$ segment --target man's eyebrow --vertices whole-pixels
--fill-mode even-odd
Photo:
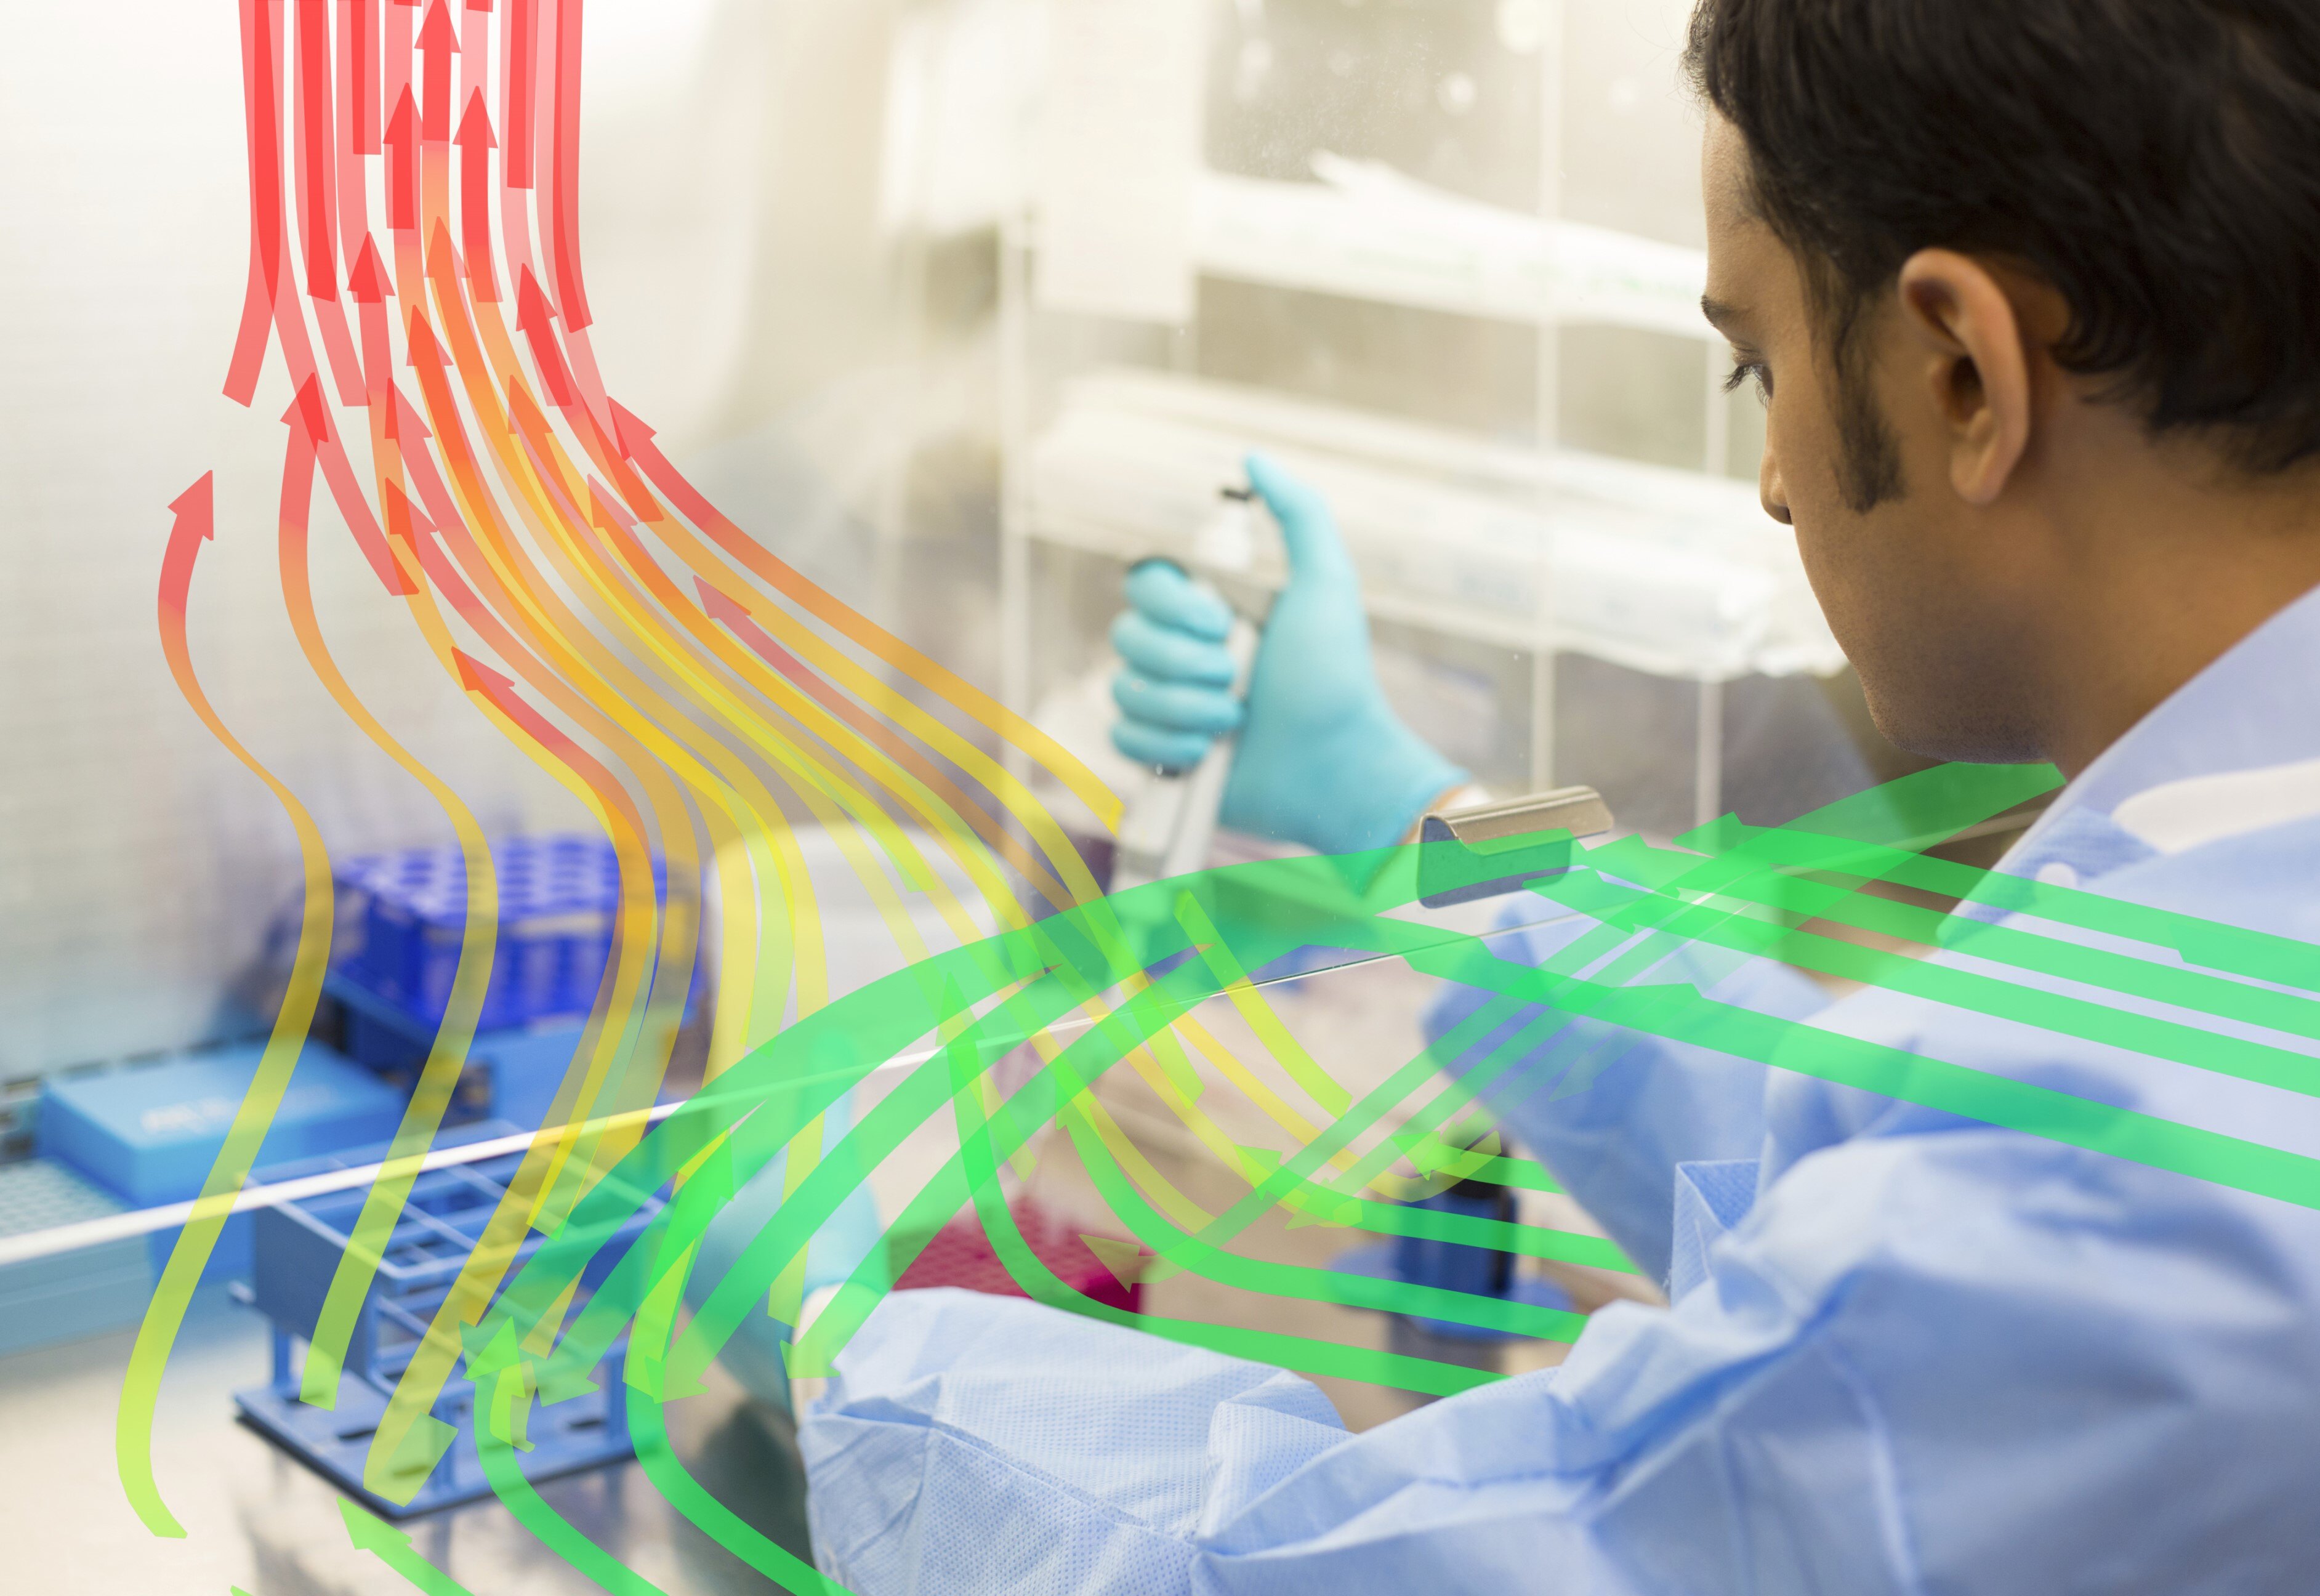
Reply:
[[[1735,322],[1745,320],[1745,314],[1739,307],[1704,294],[1699,304],[1705,317],[1711,325],[1728,335],[1732,332]]]

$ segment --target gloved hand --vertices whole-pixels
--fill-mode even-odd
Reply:
[[[1233,698],[1234,667],[1224,644],[1233,621],[1228,607],[1171,564],[1148,561],[1130,571],[1126,588],[1131,609],[1113,626],[1112,641],[1126,665],[1113,688],[1124,718],[1113,730],[1114,745],[1131,760],[1174,772],[1195,766],[1217,736],[1240,731],[1220,818],[1226,826],[1335,855],[1387,848],[1401,840],[1429,804],[1468,777],[1404,725],[1388,704],[1376,679],[1357,577],[1324,499],[1260,455],[1247,461],[1250,483],[1281,526],[1291,568],[1291,581],[1272,606],[1245,708]]]

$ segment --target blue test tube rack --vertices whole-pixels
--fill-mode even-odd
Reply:
[[[254,1275],[244,1299],[272,1322],[272,1371],[268,1382],[234,1393],[246,1421],[383,1518],[403,1519],[491,1493],[476,1446],[477,1386],[464,1377],[448,1382],[430,1411],[458,1432],[456,1439],[406,1503],[385,1500],[365,1488],[363,1469],[390,1394],[414,1356],[435,1314],[515,1177],[523,1155],[514,1153],[418,1175],[358,1315],[334,1408],[310,1407],[298,1399],[304,1354],[367,1192],[362,1189],[327,1193],[263,1210],[257,1215]],[[525,1433],[530,1448],[514,1453],[525,1477],[535,1482],[634,1455],[627,1413],[624,1337],[590,1375],[590,1390],[532,1409]],[[566,1323],[649,1226],[662,1204],[650,1197],[595,1250]],[[379,1161],[386,1149],[376,1147],[269,1171],[276,1181]],[[459,1145],[513,1134],[517,1127],[488,1121],[444,1137],[438,1145]],[[517,1247],[503,1278],[512,1279],[546,1239],[535,1233]]]

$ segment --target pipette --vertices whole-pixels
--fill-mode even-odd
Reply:
[[[1237,739],[1229,735],[1218,738],[1197,766],[1185,772],[1155,771],[1128,804],[1118,838],[1110,887],[1115,892],[1199,870],[1206,866],[1217,828]],[[1255,492],[1246,486],[1229,485],[1221,490],[1222,509],[1193,539],[1192,565],[1202,572],[1245,572],[1255,559]],[[1236,669],[1233,696],[1245,701],[1262,636],[1256,623],[1237,613],[1226,644]],[[1195,585],[1224,603],[1221,594],[1204,579]]]
[[[1236,744],[1233,734],[1218,737],[1198,764],[1186,772],[1155,771],[1128,804],[1118,836],[1110,890],[1116,892],[1203,869],[1213,844]],[[1234,697],[1245,700],[1262,635],[1246,616],[1236,614],[1226,645],[1236,669]]]

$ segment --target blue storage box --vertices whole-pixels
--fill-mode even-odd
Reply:
[[[198,1195],[258,1070],[263,1047],[249,1045],[158,1063],[52,1080],[43,1085],[39,1129],[40,1153],[69,1166],[135,1209],[187,1201]],[[327,1047],[307,1043],[255,1161],[259,1169],[389,1139],[400,1125],[407,1102],[403,1093]],[[249,1266],[249,1219],[240,1214],[230,1221],[210,1263],[211,1277],[240,1277]],[[163,1267],[178,1233],[174,1228],[150,1238],[155,1270]]]
[[[132,1327],[141,1320],[155,1278],[143,1238],[131,1237],[51,1256],[0,1265],[0,1355]],[[122,1204],[65,1166],[50,1159],[36,1158],[0,1166],[0,1238],[118,1214]]]

